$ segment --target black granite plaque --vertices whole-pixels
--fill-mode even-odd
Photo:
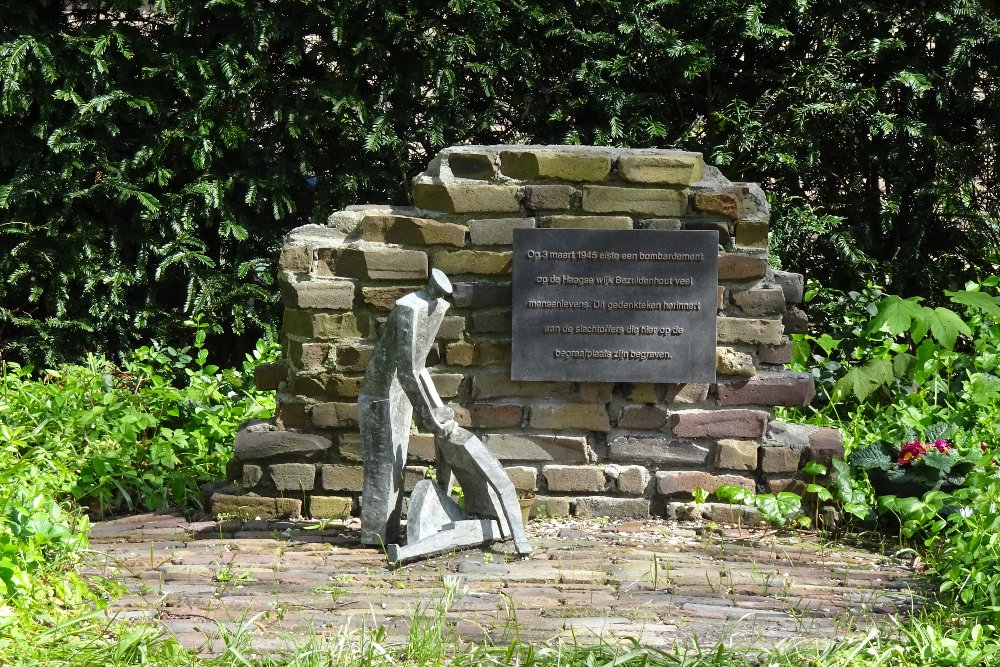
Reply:
[[[716,328],[718,273],[718,234],[714,231],[515,229],[513,245],[513,301],[512,379],[611,382],[714,382],[716,366]]]

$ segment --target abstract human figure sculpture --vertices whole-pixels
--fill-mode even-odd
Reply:
[[[398,564],[453,549],[513,538],[516,552],[523,555],[532,552],[525,535],[515,488],[500,463],[476,436],[456,424],[453,411],[442,403],[424,363],[448,305],[443,296],[452,292],[447,276],[435,268],[425,290],[400,298],[391,312],[368,365],[359,398],[359,416],[364,462],[362,501],[362,542],[386,546],[389,563]],[[438,483],[422,479],[411,494],[405,547],[398,544],[402,496],[402,478],[413,406],[417,407],[423,426],[435,434]],[[449,495],[455,478],[463,488],[465,499],[464,511]]]

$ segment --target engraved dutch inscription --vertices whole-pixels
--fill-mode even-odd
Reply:
[[[710,231],[515,229],[513,248],[513,304],[512,379],[605,382],[715,382],[715,365],[718,268],[718,233]]]

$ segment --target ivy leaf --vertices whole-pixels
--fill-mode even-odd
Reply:
[[[871,330],[885,332],[895,336],[910,330],[911,323],[922,318],[925,308],[919,305],[920,297],[913,297],[906,299],[893,295],[888,295],[878,305],[878,313],[871,325]]]

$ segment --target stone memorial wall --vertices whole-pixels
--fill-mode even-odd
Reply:
[[[301,226],[289,235],[280,255],[280,287],[285,306],[281,337],[283,362],[257,369],[257,386],[277,391],[278,409],[274,421],[247,425],[238,433],[227,486],[213,493],[212,510],[218,514],[337,516],[357,514],[362,477],[356,398],[378,331],[397,298],[424,287],[430,268],[442,269],[454,283],[453,303],[427,361],[440,395],[454,408],[457,422],[477,434],[503,463],[521,494],[535,493],[533,515],[638,518],[690,510],[691,490],[736,484],[759,492],[801,488],[795,474],[808,459],[825,463],[844,452],[838,431],[791,424],[774,419],[773,407],[807,405],[815,393],[811,375],[784,370],[792,352],[788,334],[805,330],[802,275],[773,270],[768,263],[769,210],[763,191],[755,184],[731,183],[697,153],[579,146],[457,146],[442,151],[413,183],[414,207],[354,206],[331,215],[327,224]],[[632,281],[632,252],[670,253],[670,247],[718,248],[718,255],[697,269],[677,269],[667,281],[715,282],[707,298],[664,301],[715,315],[714,326],[693,331],[670,317],[633,323],[604,305],[593,326],[624,322],[614,348],[626,356],[613,376],[595,366],[592,382],[584,358],[566,379],[512,380],[512,338],[520,341],[517,377],[529,377],[554,351],[533,352],[537,331],[513,331],[528,302],[512,304],[512,272],[523,270],[533,282],[546,273],[528,255],[540,238],[570,253],[593,229],[618,232],[593,248],[621,268],[611,271],[577,265],[549,273],[572,276],[570,286],[591,299],[574,281],[619,274]],[[702,354],[698,381],[657,381],[644,359],[683,361],[685,344]],[[408,489],[425,476],[434,456],[433,436],[413,431],[409,444]],[[665,328],[672,349],[660,353],[655,342]],[[647,282],[636,294],[657,297]]]

